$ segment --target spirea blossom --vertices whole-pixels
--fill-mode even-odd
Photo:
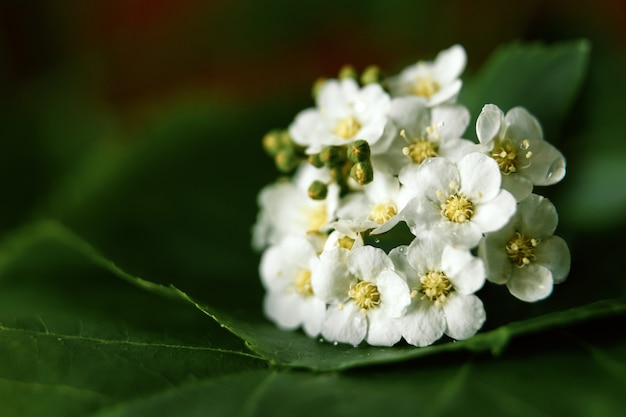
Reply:
[[[554,285],[564,281],[569,273],[570,255],[566,241],[554,235],[558,220],[555,205],[536,193],[535,186],[554,185],[565,176],[565,158],[544,136],[539,120],[521,105],[503,112],[495,102],[485,104],[472,127],[470,111],[458,101],[466,59],[464,47],[455,44],[431,61],[422,60],[385,79],[376,79],[371,73],[327,79],[318,86],[314,105],[297,113],[288,128],[271,130],[263,139],[264,149],[273,157],[282,176],[259,191],[257,218],[252,230],[252,247],[261,254],[259,272],[265,292],[264,315],[281,329],[295,331],[336,344],[387,346],[406,344],[423,347],[444,339],[461,340],[473,337],[487,321],[488,302],[537,302],[551,295]],[[505,285],[513,297],[483,300],[483,288],[488,285]],[[464,137],[469,128],[476,130],[477,142]]]

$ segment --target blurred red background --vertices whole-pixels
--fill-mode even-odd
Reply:
[[[242,104],[283,96],[298,97],[306,93],[318,76],[333,76],[344,63],[360,68],[372,63],[393,72],[414,60],[432,58],[438,51],[455,43],[462,43],[469,52],[468,70],[478,67],[494,48],[509,41],[541,39],[549,41],[575,37],[589,37],[595,46],[602,42],[625,53],[626,37],[626,4],[622,0],[501,2],[494,0],[467,2],[448,0],[433,2],[388,1],[384,2],[339,0],[328,4],[307,0],[292,3],[284,0],[253,1],[147,0],[108,1],[94,0],[87,2],[75,0],[63,2],[44,1],[40,2],[4,1],[0,4],[0,53],[5,91],[12,91],[50,71],[68,71],[90,84],[95,97],[120,110],[167,97],[181,91],[207,92],[226,101]]]

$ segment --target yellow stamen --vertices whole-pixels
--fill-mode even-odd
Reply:
[[[457,193],[454,193],[447,198],[445,202],[441,206],[441,212],[443,216],[456,223],[464,223],[470,220],[474,212],[474,203],[466,197]]]
[[[421,299],[427,299],[433,302],[438,306],[442,305],[453,290],[453,285],[444,272],[440,271],[430,271],[420,277],[420,282],[422,285],[420,292],[422,295]]]
[[[376,285],[370,282],[365,281],[361,281],[351,286],[348,293],[349,297],[353,299],[358,307],[365,311],[377,307],[380,303],[380,294]]]
[[[311,283],[311,271],[307,270],[301,270],[296,276],[294,282],[294,287],[297,293],[303,296],[310,296],[314,294]]]
[[[518,232],[516,232],[510,240],[506,243],[505,247],[507,255],[511,261],[518,267],[522,267],[529,264],[536,259],[536,255],[534,254],[534,250],[540,242],[538,239],[530,238]]]
[[[371,219],[379,224],[384,224],[390,219],[397,214],[397,209],[395,205],[391,205],[382,203],[377,205],[373,208],[370,214]]]
[[[354,137],[358,133],[362,126],[358,120],[354,116],[350,115],[339,120],[333,132],[336,135],[345,139],[350,139]]]

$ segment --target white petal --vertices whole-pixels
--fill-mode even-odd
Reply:
[[[443,307],[447,325],[445,333],[450,337],[457,340],[464,340],[474,335],[482,326],[486,319],[486,315],[482,301],[474,295],[463,295],[452,293]]]
[[[536,141],[531,143],[530,149],[533,153],[529,160],[530,164],[528,167],[520,167],[518,172],[531,180],[533,184],[545,186],[555,184],[564,178],[566,171],[566,164],[565,159],[561,152],[548,142],[542,141]]]
[[[475,202],[484,201],[488,201],[494,198],[500,190],[501,182],[501,175],[496,161],[484,154],[476,152],[467,155],[460,160],[458,165],[461,181],[461,189],[462,193],[469,197]]]
[[[551,294],[553,287],[553,283],[552,274],[549,269],[537,263],[534,263],[520,268],[513,268],[511,277],[506,285],[512,295],[523,301],[530,302],[538,301],[547,297]]]
[[[472,256],[469,250],[447,246],[443,251],[441,263],[442,269],[452,282],[456,291],[462,294],[471,294],[477,291],[484,285],[486,273],[484,265],[481,259]]]
[[[369,345],[376,346],[392,346],[399,342],[402,337],[400,330],[399,322],[395,319],[390,318],[380,309],[369,310],[367,314],[368,328],[366,340]]]
[[[440,338],[444,333],[446,326],[445,319],[440,309],[436,307],[430,302],[415,301],[405,316],[401,318],[401,325],[402,335],[406,341],[412,345],[421,347],[430,345]]]
[[[480,204],[475,207],[475,212],[471,220],[474,223],[478,225],[482,232],[492,232],[497,230],[504,226],[511,218],[515,214],[517,207],[517,203],[514,197],[506,190],[501,190],[499,194],[494,199],[489,202],[484,204]]]
[[[445,85],[438,91],[433,95],[432,95],[428,101],[429,106],[434,106],[439,105],[443,103],[453,103],[458,95],[463,85],[461,80],[457,79]]]
[[[521,201],[527,197],[532,193],[533,189],[533,183],[527,178],[519,173],[512,173],[508,175],[502,175],[502,189],[509,191],[514,197],[517,201]]]
[[[470,120],[470,115],[468,110],[466,107],[459,105],[440,105],[432,108],[431,115],[431,124],[436,126],[442,124],[438,131],[440,134],[442,141],[452,138],[460,138],[466,130]]]
[[[299,313],[302,300],[300,296],[295,293],[290,294],[283,292],[268,291],[265,295],[263,306],[265,314],[281,328],[287,330],[293,330],[301,326],[302,319]]]
[[[355,346],[362,342],[367,333],[367,319],[361,310],[352,302],[343,305],[341,309],[337,306],[330,306],[327,311],[325,320],[322,329],[322,336],[328,341],[335,342],[348,343]]]
[[[330,304],[337,304],[343,302],[347,299],[350,285],[355,279],[348,271],[346,259],[349,251],[343,248],[337,248],[323,252],[320,256],[320,260],[311,275],[311,283],[313,291],[319,298]]]
[[[430,115],[424,98],[413,96],[405,96],[394,98],[391,102],[389,116],[399,129],[404,129],[409,137],[419,135],[430,123]]]
[[[352,250],[349,254],[347,260],[349,271],[358,278],[363,280],[375,282],[377,277],[383,269],[388,268],[393,269],[393,264],[383,250],[372,246],[364,246]]]
[[[532,194],[518,204],[519,227],[521,232],[533,238],[543,239],[553,235],[558,223],[558,214],[554,205],[545,197],[536,194]]]
[[[481,144],[486,145],[490,148],[493,146],[493,142],[500,132],[504,118],[503,112],[496,106],[492,104],[486,104],[483,108],[477,119],[476,126],[476,130],[477,136]]]
[[[461,45],[457,44],[449,48],[438,53],[433,64],[433,72],[440,83],[447,84],[460,76],[466,65],[467,58],[465,49]]]
[[[506,241],[502,241],[499,239],[493,239],[488,235],[480,241],[478,248],[478,254],[485,264],[487,280],[497,284],[503,284],[508,281],[512,273],[513,264],[508,257],[505,250]]]
[[[385,270],[378,275],[375,282],[378,288],[380,295],[380,310],[390,317],[396,318],[401,316],[405,311],[407,307],[411,302],[410,290],[406,282],[395,272],[391,270]]]
[[[524,139],[532,141],[537,140],[543,140],[543,135],[541,127],[537,119],[533,116],[525,109],[521,107],[515,107],[508,111],[505,117],[505,121],[507,126],[505,135],[509,138],[516,140],[524,140]]]
[[[536,263],[544,266],[552,272],[552,279],[555,284],[563,282],[567,277],[570,271],[571,257],[567,243],[561,238],[557,236],[551,236],[539,244],[535,250],[536,259],[535,260]]]
[[[303,322],[303,328],[306,334],[310,337],[314,337],[320,334],[321,332],[326,312],[326,305],[323,301],[316,297],[308,297],[300,306],[300,316]]]

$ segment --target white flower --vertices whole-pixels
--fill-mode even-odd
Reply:
[[[388,124],[387,115],[390,104],[390,97],[379,84],[372,83],[360,88],[356,81],[350,78],[345,78],[340,80],[332,79],[325,82],[318,94],[315,107],[306,109],[299,113],[289,128],[289,132],[295,143],[305,147],[307,153],[312,154],[320,152],[325,146],[331,145],[336,146],[345,145],[359,138],[368,142],[372,153],[382,152],[388,147],[392,134],[386,131]]]
[[[270,245],[279,243],[286,235],[326,232],[328,223],[334,220],[334,216],[339,200],[339,186],[330,183],[326,200],[314,200],[308,197],[308,188],[313,181],[317,179],[326,182],[330,182],[330,175],[327,169],[323,168],[318,169],[307,163],[303,163],[298,169],[291,180],[280,180],[266,186],[261,191],[258,196],[259,211],[252,232],[252,247],[259,251]]]
[[[294,330],[301,327],[312,338],[320,333],[326,310],[326,304],[314,295],[311,283],[312,272],[319,260],[316,251],[309,241],[303,236],[286,236],[279,244],[269,247],[262,255],[260,266],[260,273],[263,285],[267,291],[264,300],[264,311],[267,317],[274,321],[279,327],[288,330]]]
[[[369,345],[392,346],[401,339],[400,329],[397,325],[397,318],[403,314],[405,309],[410,303],[409,289],[405,281],[396,273],[392,262],[383,250],[368,245],[350,250],[339,248],[323,252],[320,256],[320,261],[313,273],[312,282],[314,292],[329,305],[322,329],[322,336],[329,341],[359,345],[364,339]]]
[[[394,139],[388,150],[384,154],[374,155],[372,159],[375,166],[388,167],[393,174],[398,174],[404,167],[416,164],[420,164],[427,158],[441,156],[456,162],[469,153],[480,150],[479,145],[462,137],[470,121],[469,111],[464,106],[451,104],[428,107],[424,99],[417,97],[401,97],[393,99],[389,116],[399,133]]]
[[[471,337],[481,328],[486,318],[486,314],[482,302],[474,293],[482,287],[485,281],[485,269],[481,260],[471,255],[469,249],[461,249],[446,245],[444,241],[432,235],[414,240],[408,247],[402,246],[391,251],[390,255],[397,269],[406,279],[411,290],[412,303],[400,320],[401,334],[407,342],[416,346],[428,346],[445,334],[454,339],[461,340]]]
[[[398,214],[402,207],[399,206],[397,201],[400,188],[400,183],[396,177],[381,171],[375,171],[373,181],[363,186],[362,191],[349,193],[341,202],[336,215],[341,219],[346,219],[354,221],[360,221],[364,226],[368,225],[370,229],[375,229],[385,223]]]
[[[376,226],[376,224],[370,221],[340,219],[328,225],[336,230],[331,232],[325,242],[323,249],[323,251],[327,251],[338,248],[342,248],[350,250],[364,245],[363,232]]]
[[[403,172],[399,179],[403,185],[401,192],[407,192],[414,196],[398,216],[406,222],[413,234],[417,236],[426,231],[433,231],[452,244],[470,248],[476,246],[484,233],[497,230],[507,223],[516,210],[516,201],[510,193],[500,188],[501,178],[496,161],[481,153],[470,153],[456,164],[444,158],[431,158],[419,166],[413,166]]]
[[[547,199],[534,193],[519,203],[517,213],[505,227],[493,233],[488,233],[478,246],[479,255],[485,262],[488,273],[488,280],[498,284],[505,284],[512,295],[521,300],[529,302],[540,300],[550,295],[553,289],[553,285],[564,281],[570,270],[570,253],[566,242],[560,237],[553,235],[558,223],[558,218],[555,206]]]
[[[486,150],[498,163],[503,179],[502,187],[511,192],[519,202],[533,191],[533,185],[545,186],[555,184],[564,177],[566,170],[566,164],[563,155],[552,145],[544,140],[541,126],[535,117],[522,107],[516,107],[508,111],[506,115],[496,106],[492,104],[487,104],[483,108],[476,122],[476,132],[479,140]]]
[[[393,97],[399,96],[414,95],[424,97],[427,101],[428,105],[432,106],[446,102],[454,102],[463,84],[459,77],[465,68],[467,59],[465,49],[460,45],[455,45],[438,53],[434,61],[421,61],[404,69],[400,74],[385,80]]]

